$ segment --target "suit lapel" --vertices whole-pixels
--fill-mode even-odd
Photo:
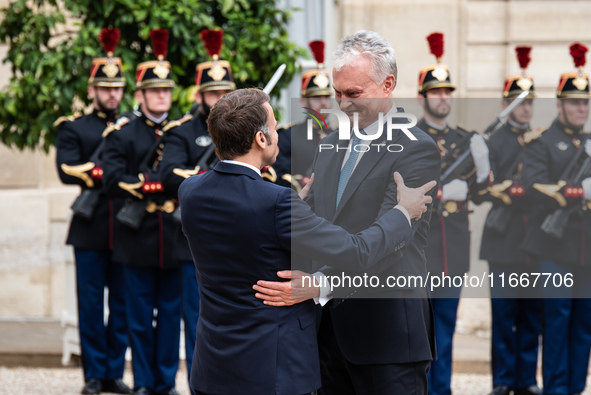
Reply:
[[[394,144],[401,138],[402,133],[399,129],[397,134],[396,131],[393,131],[392,140],[389,141],[385,138],[377,140],[379,142],[369,142],[370,150],[364,153],[350,178],[344,191],[338,206],[335,211],[332,220],[334,222],[348,201],[359,187],[361,183],[370,173],[375,166],[386,153],[389,145]],[[333,202],[336,202],[336,187],[340,174],[338,174],[336,180],[335,189],[335,193]],[[385,124],[383,130],[386,131],[387,124]],[[393,152],[390,152],[389,155],[397,155]],[[378,144],[381,146],[377,147],[371,144]]]
[[[315,197],[316,213],[324,218],[329,219],[334,217],[337,190],[341,167],[346,150],[341,148],[337,153],[335,149],[326,154],[319,154],[316,165],[314,169],[315,175],[315,184],[314,191]],[[339,142],[336,132],[332,135],[328,137],[334,141],[326,141],[327,144],[334,144],[335,148]]]

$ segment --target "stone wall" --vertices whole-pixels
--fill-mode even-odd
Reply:
[[[462,97],[499,97],[505,75],[518,73],[520,69],[515,57],[514,47],[518,45],[533,45],[532,58],[529,71],[534,77],[539,95],[552,98],[561,73],[575,70],[567,47],[573,42],[578,41],[589,44],[591,40],[591,31],[587,28],[591,12],[591,1],[507,0],[339,0],[340,37],[363,28],[377,31],[390,41],[396,50],[399,64],[399,80],[395,95],[401,97],[415,97],[418,72],[420,68],[433,62],[425,37],[433,31],[444,32],[446,40],[443,61],[449,65],[452,79],[458,86],[457,96]]]
[[[62,186],[55,171],[55,153],[53,149],[49,154],[36,151],[21,151],[0,146],[0,167],[3,171],[0,180],[0,317],[59,317],[64,306],[65,292],[65,264],[72,261],[72,250],[64,244],[70,212],[69,207],[78,192],[79,188]]]
[[[363,28],[378,31],[393,44],[397,52],[399,67],[399,80],[395,95],[399,97],[415,97],[418,69],[433,62],[425,37],[433,31],[440,31],[446,34],[444,61],[450,66],[452,80],[458,85],[456,97],[499,97],[505,75],[520,72],[512,49],[517,45],[533,45],[530,73],[534,76],[539,96],[552,98],[560,73],[574,70],[567,46],[575,41],[591,44],[591,30],[587,27],[591,16],[591,1],[545,0],[326,0],[326,26],[334,26],[334,32],[325,32],[328,48],[334,48],[340,37]],[[19,317],[59,317],[65,304],[65,266],[72,261],[72,250],[64,245],[70,211],[69,207],[78,192],[78,187],[65,187],[59,182],[55,168],[55,153],[24,152],[0,146],[0,269],[0,318]],[[470,323],[461,320],[460,330],[473,331],[487,327],[486,308],[489,300],[481,299],[470,302],[468,311],[462,310],[463,317],[470,316]],[[473,234],[473,269],[482,270],[484,264],[476,259],[485,207],[476,209],[471,223]],[[10,71],[9,65],[0,64],[0,87],[7,81]],[[0,46],[0,58],[4,57],[6,46]],[[9,0],[0,0],[0,7],[6,6]]]

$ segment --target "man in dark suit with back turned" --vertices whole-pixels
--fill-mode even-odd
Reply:
[[[197,65],[195,101],[199,104],[199,111],[192,116],[188,115],[176,121],[169,123],[164,129],[167,136],[160,165],[163,187],[176,193],[182,181],[193,175],[203,173],[212,168],[217,161],[214,150],[214,146],[208,132],[206,121],[211,109],[222,96],[236,89],[229,61],[219,59],[219,54],[221,50],[223,31],[219,30],[203,30],[200,35],[214,60],[203,62]],[[196,328],[199,316],[199,307],[198,288],[193,261],[185,235],[181,231],[179,224],[176,240],[175,257],[180,261],[182,270],[182,316],[184,324],[184,332],[187,373],[191,372],[193,350],[195,345]]]
[[[308,200],[315,213],[350,232],[356,232],[367,227],[373,221],[396,204],[396,186],[389,175],[395,171],[400,172],[406,182],[415,186],[424,184],[427,180],[438,179],[440,171],[440,155],[437,146],[429,136],[418,128],[408,129],[417,139],[412,141],[402,130],[393,129],[391,139],[386,139],[386,117],[380,125],[378,113],[389,114],[397,112],[390,95],[396,84],[397,69],[394,51],[390,44],[374,31],[360,31],[343,39],[333,57],[333,85],[340,110],[346,114],[354,125],[354,113],[358,114],[358,130],[369,136],[375,135],[383,125],[383,135],[374,141],[361,139],[355,133],[349,141],[339,141],[339,133],[332,133],[319,143],[321,147],[339,146],[339,150],[319,150],[314,167],[315,183]],[[332,301],[324,308],[319,335],[319,343],[322,373],[322,394],[427,394],[427,373],[435,352],[432,310],[426,287],[419,287],[399,289],[387,287],[366,290],[365,299],[350,297],[343,301],[338,300],[336,290]],[[380,263],[381,276],[403,276],[427,276],[425,253],[430,215],[430,210],[413,224],[413,241],[399,254],[393,254]],[[259,282],[261,298],[267,297],[267,303],[280,300],[289,305],[290,283]],[[390,152],[395,150],[395,143],[404,147],[398,152]],[[359,144],[371,146],[369,150],[363,148],[355,149]],[[394,123],[406,123],[400,118],[395,118]],[[436,189],[429,192],[434,197]]]
[[[314,304],[309,300],[288,308],[280,309],[262,304],[252,292],[252,286],[258,278],[274,279],[276,271],[289,269],[292,248],[316,260],[333,264],[337,262],[345,269],[364,268],[399,250],[411,241],[410,218],[419,218],[432,198],[423,195],[436,184],[431,182],[417,189],[406,189],[399,175],[397,180],[400,205],[387,212],[365,231],[355,236],[314,215],[308,206],[290,189],[266,182],[261,178],[260,171],[263,167],[273,164],[278,154],[276,124],[268,95],[256,89],[244,89],[227,94],[213,108],[207,121],[220,161],[212,171],[186,179],[179,188],[183,230],[187,236],[196,267],[201,304],[190,386],[200,394],[304,394],[316,390],[320,385]]]

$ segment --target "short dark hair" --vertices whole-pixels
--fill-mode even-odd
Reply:
[[[260,89],[249,88],[233,91],[223,96],[212,108],[207,121],[209,132],[215,145],[218,157],[223,160],[233,159],[246,154],[250,151],[255,136],[258,131],[263,131],[267,137],[269,136],[268,123],[268,114],[263,105],[271,100],[268,95]]]

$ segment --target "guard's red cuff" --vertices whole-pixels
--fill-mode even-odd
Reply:
[[[442,188],[439,188],[437,193],[436,198],[437,199],[441,200],[442,198],[443,192]]]
[[[564,196],[567,198],[582,198],[584,195],[584,189],[580,187],[568,187],[564,188]]]
[[[101,180],[103,176],[103,169],[99,167],[95,167],[91,170],[90,175],[92,179],[94,179]]]
[[[164,189],[160,181],[156,182],[146,182],[142,187],[143,194],[144,193],[153,193],[162,192]]]
[[[524,195],[525,193],[525,188],[522,186],[518,185],[514,185],[509,188],[509,195],[513,197],[520,197]]]

